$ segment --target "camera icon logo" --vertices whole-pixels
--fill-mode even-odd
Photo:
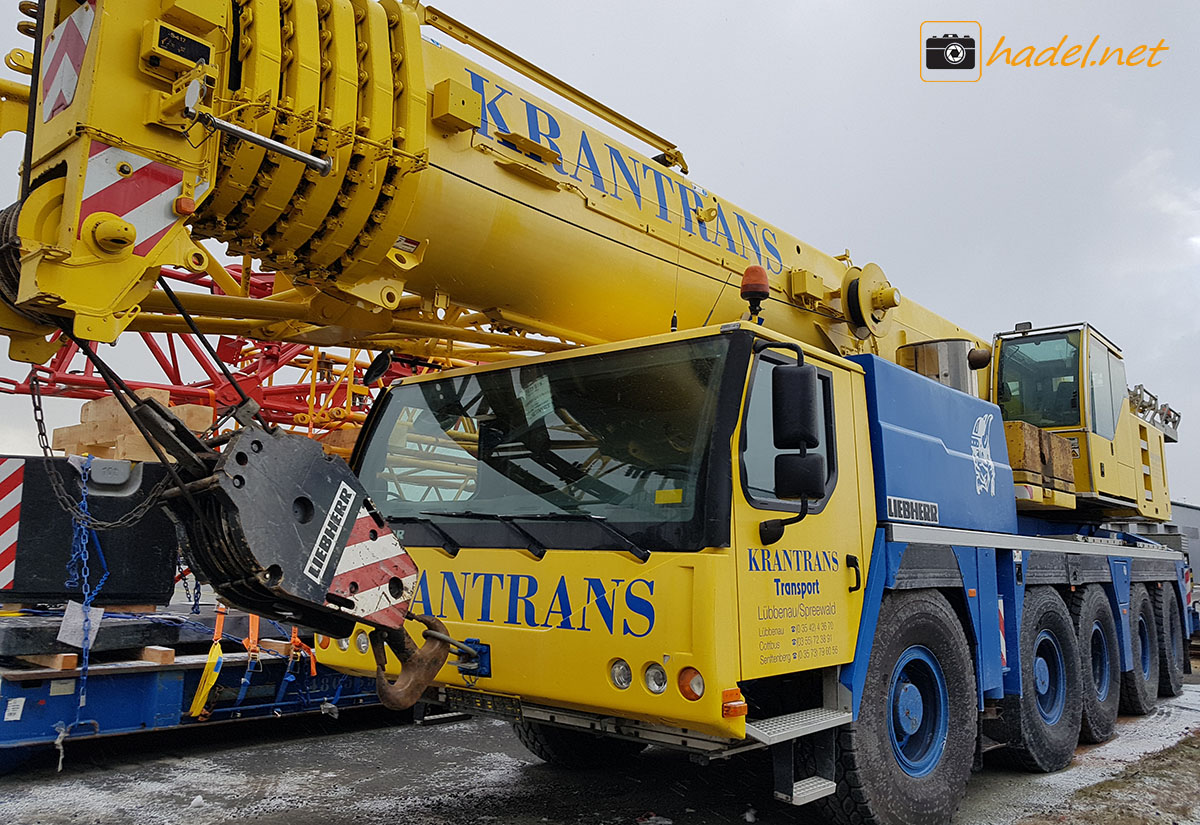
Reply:
[[[981,71],[977,58],[977,47],[981,39],[981,27],[977,21],[925,21],[921,27],[922,56],[921,71],[922,80],[929,82],[973,82],[980,79]]]

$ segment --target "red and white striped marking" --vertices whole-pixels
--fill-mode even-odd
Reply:
[[[0,590],[12,589],[15,582],[16,554],[20,521],[20,508],[23,486],[24,460],[17,458],[2,458],[0,462]]]
[[[101,142],[93,140],[90,147],[83,189],[79,228],[80,233],[86,217],[98,212],[108,212],[125,220],[136,228],[135,255],[143,256],[150,252],[180,217],[173,212],[174,199],[182,195],[183,172],[176,168]]]
[[[1007,655],[1005,629],[1004,603],[1003,598],[998,599],[999,611],[1000,650],[1001,663],[1002,667],[1007,667]]]
[[[78,84],[88,43],[95,18],[95,0],[88,0],[51,32],[44,42],[41,60],[41,87],[43,91],[43,122],[47,122],[68,107],[73,100]]]
[[[329,589],[333,594],[354,600],[353,614],[385,626],[398,628],[403,625],[409,602],[415,589],[418,577],[417,567],[390,529],[385,526],[381,528],[365,508],[361,508],[352,529]],[[401,580],[400,598],[393,597],[389,584],[393,578]]]

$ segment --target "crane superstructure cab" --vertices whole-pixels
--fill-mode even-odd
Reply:
[[[1070,517],[1096,521],[1127,516],[1167,521],[1171,513],[1166,481],[1164,443],[1176,440],[1177,417],[1164,405],[1168,419],[1153,423],[1135,414],[1126,381],[1125,366],[1118,347],[1087,323],[1038,329],[1025,328],[997,335],[994,344],[995,359],[993,396],[1005,417],[1010,453],[1038,452],[1040,461],[1054,452],[1039,445],[1039,431],[1066,438],[1074,495],[1063,497],[1064,486],[1055,484],[1053,471],[1040,473],[1054,459],[1044,460],[1041,468],[1029,466],[1018,470],[1018,500],[1021,507],[1047,515],[1073,511]]]
[[[519,737],[536,754],[552,762],[613,764],[652,744],[684,750],[704,762],[763,747],[773,752],[775,795],[794,804],[837,797],[833,813],[851,796],[835,782],[839,771],[857,772],[856,804],[884,821],[948,821],[962,796],[978,747],[1007,747],[1038,771],[1066,766],[1078,741],[1108,738],[1119,706],[1143,713],[1177,688],[1184,669],[1183,641],[1190,628],[1187,570],[1180,554],[1147,544],[1022,534],[999,406],[874,355],[839,358],[752,323],[742,322],[403,379],[375,405],[354,457],[354,469],[423,571],[409,609],[437,617],[475,653],[443,668],[428,698],[446,706],[513,719]],[[349,639],[318,638],[318,657],[343,671],[375,672],[362,628]]]

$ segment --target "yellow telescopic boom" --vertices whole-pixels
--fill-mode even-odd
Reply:
[[[517,349],[561,349],[547,335],[574,344],[616,340],[740,318],[747,308],[739,293],[747,267],[762,267],[765,324],[835,353],[872,351],[893,359],[902,344],[932,339],[963,339],[983,349],[988,342],[902,298],[877,265],[853,266],[848,254],[831,257],[687,179],[680,148],[433,8],[396,0],[237,0],[65,0],[47,0],[36,57],[14,51],[9,67],[36,72],[29,192],[3,215],[0,273],[0,327],[12,338],[11,356],[38,363],[54,351],[46,337],[67,322],[80,337],[111,342],[124,330],[182,330],[176,308],[153,285],[163,265],[208,274],[224,294],[179,296],[201,330],[311,343],[409,347],[419,338],[462,341],[482,360]],[[481,51],[661,153],[654,159],[578,120],[421,33],[424,25]],[[272,296],[256,298],[202,245],[202,239],[215,239],[277,274]],[[7,125],[21,98],[5,90]]]

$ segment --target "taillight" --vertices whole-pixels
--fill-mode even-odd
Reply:
[[[692,667],[685,667],[680,672],[678,678],[678,685],[680,691],[686,699],[693,701],[699,700],[704,694],[705,686],[703,677],[699,671]]]

